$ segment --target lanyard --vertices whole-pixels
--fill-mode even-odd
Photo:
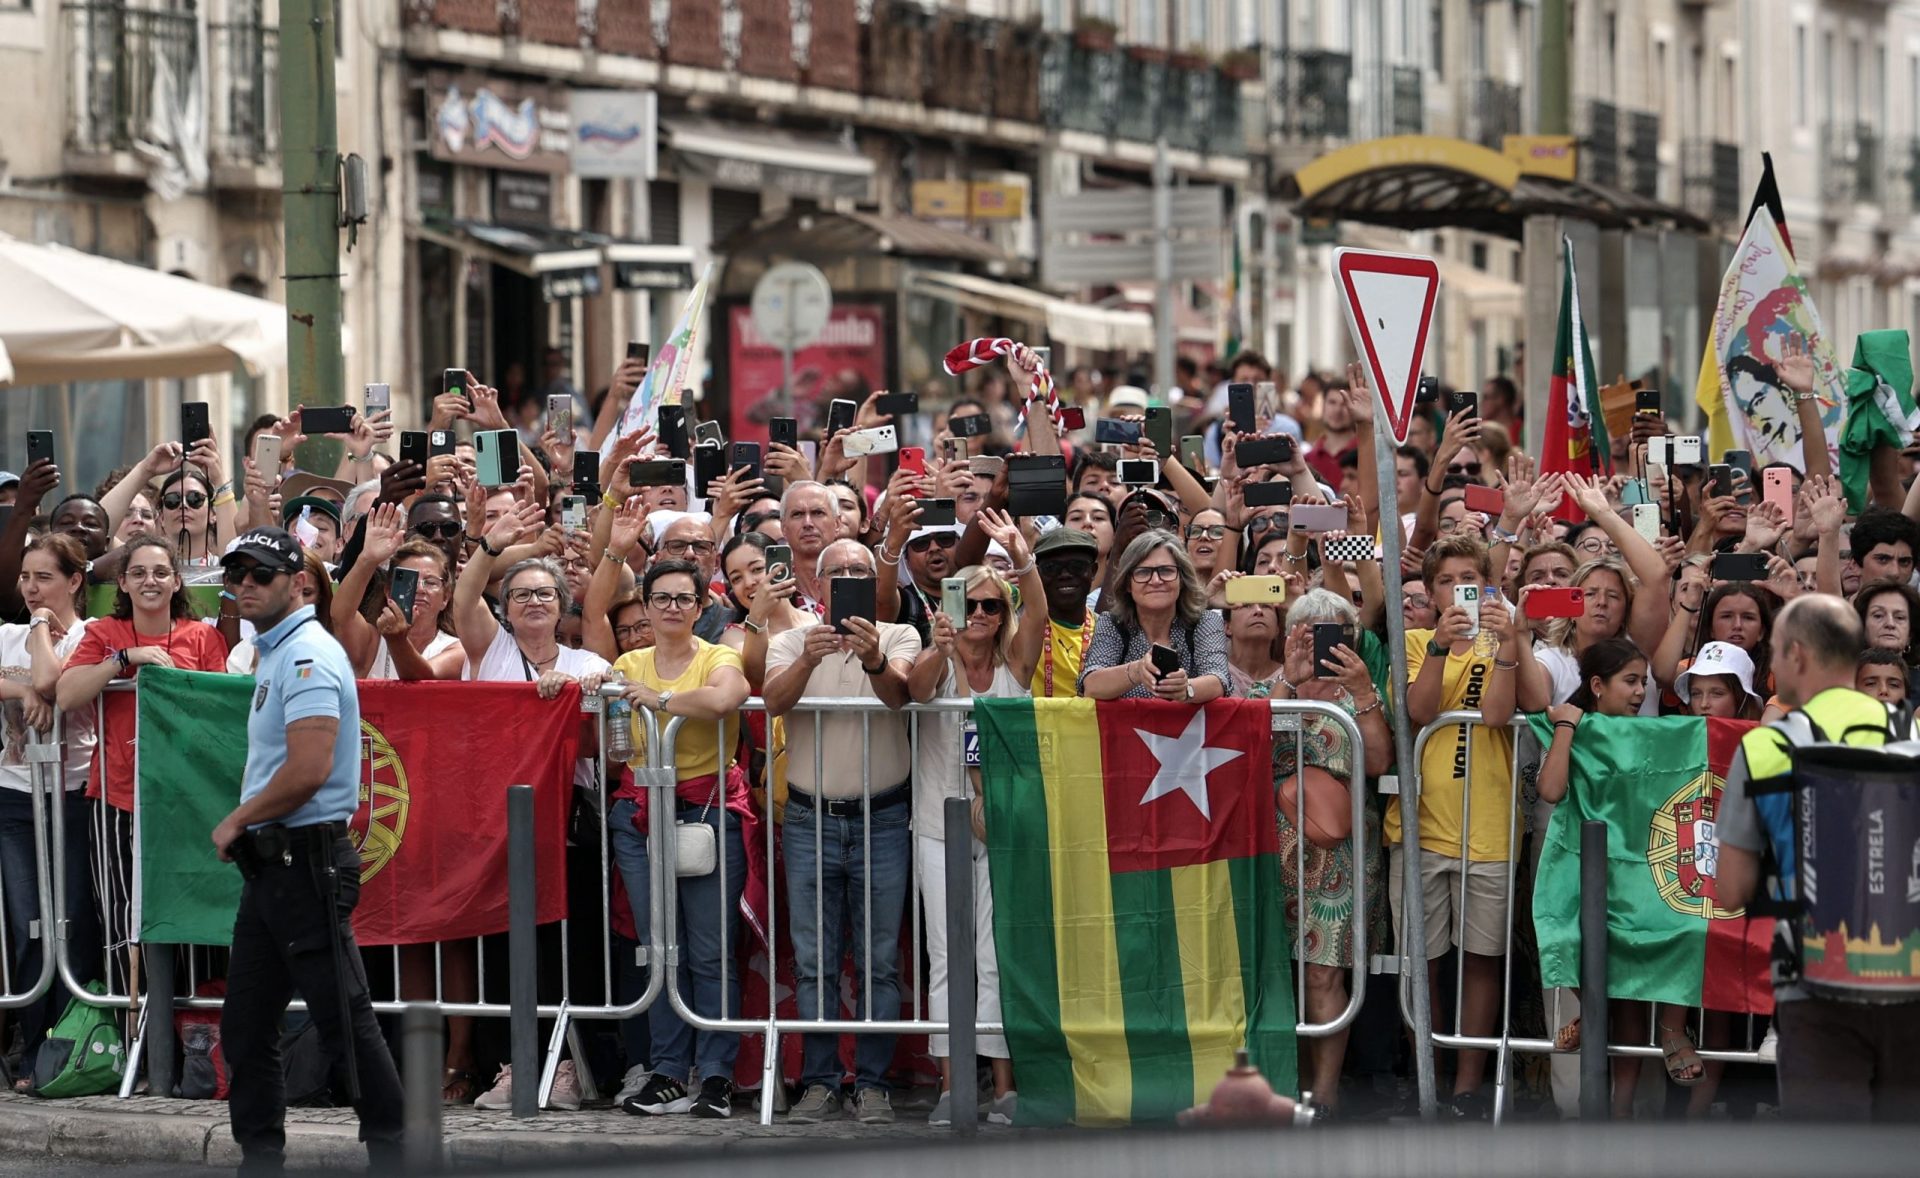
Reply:
[[[1054,655],[1056,639],[1054,629],[1055,624],[1049,619],[1049,626],[1046,657],[1043,670],[1043,698],[1052,698],[1054,694]],[[1089,609],[1078,631],[1081,650],[1081,659],[1083,668],[1087,651],[1090,646],[1094,617],[1093,613]]]

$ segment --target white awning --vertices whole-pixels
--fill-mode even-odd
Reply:
[[[662,119],[661,124],[679,168],[724,187],[754,191],[776,187],[792,195],[824,200],[840,196],[860,200],[869,198],[875,169],[873,160],[834,139],[770,130],[758,130],[700,119]]]
[[[1153,345],[1152,317],[1140,312],[1107,309],[1071,303],[1042,291],[962,273],[922,270],[913,273],[912,285],[918,292],[977,311],[1029,323],[1042,328],[1058,343],[1098,350],[1150,350]]]

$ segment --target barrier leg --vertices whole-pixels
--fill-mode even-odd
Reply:
[[[600,1096],[580,1035],[580,1022],[568,1012],[567,1017],[566,1042],[571,1050],[571,1056],[575,1065],[575,1074],[583,1101],[597,1101]]]
[[[561,1011],[555,1018],[552,1032],[549,1037],[538,1092],[538,1106],[543,1109],[549,1107],[552,1090],[563,1049],[569,1041],[567,1036],[571,1026],[571,1018],[563,1003]],[[576,1076],[580,1065],[576,1062]]]
[[[145,1047],[150,1095],[172,1097],[176,1087],[174,1020],[175,974],[175,946],[143,944],[137,948],[145,962],[147,981],[147,999],[142,1008],[145,1019]],[[128,1058],[129,1069],[133,1067],[131,1054]]]
[[[408,1174],[439,1172],[444,1163],[441,1069],[444,1058],[444,1023],[440,1013],[427,1003],[409,1003],[401,1019],[405,1081],[405,1162]]]
[[[946,914],[949,1077],[953,1135],[963,1138],[977,1135],[978,1098],[976,1036],[977,985],[974,935],[975,921],[972,852],[971,808],[968,799],[956,797],[944,800],[944,863],[947,895]]]
[[[781,1103],[777,1095],[784,1082],[781,1072],[779,1035],[776,1017],[770,1013],[763,1048],[763,1069],[759,1116],[761,1126],[772,1126],[777,1106]],[[776,997],[770,992],[770,1004]]]
[[[1580,872],[1581,986],[1581,1119],[1602,1122],[1610,1118],[1610,1073],[1607,1046],[1609,1040],[1607,978],[1607,828],[1604,822],[1590,821],[1582,823]]]
[[[122,1100],[131,1098],[141,1070],[138,1065],[146,1037],[147,1006],[140,1006],[135,1014],[133,1042],[126,1055],[127,1062],[117,1096]],[[172,1095],[170,1090],[165,1095]]]
[[[508,787],[510,1013],[511,1066],[516,1080],[512,1088],[512,1115],[519,1120],[537,1116],[541,1085],[535,1080],[539,1067],[537,1028],[537,965],[535,887],[536,860],[534,841],[533,791],[531,785],[517,784]]]

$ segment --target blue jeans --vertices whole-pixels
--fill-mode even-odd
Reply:
[[[37,862],[30,795],[23,791],[0,789],[0,890],[4,890],[11,988],[17,991],[30,987],[42,968],[43,954],[51,945],[52,932],[42,920],[39,937],[30,936],[30,925],[42,918],[37,883]],[[72,789],[50,804],[64,806],[65,908],[69,918],[68,939],[78,947],[71,955],[81,981],[92,980],[98,969],[101,938],[89,860],[90,809],[82,791]],[[22,1010],[19,1016],[24,1048],[22,1069],[31,1068],[33,1057],[58,1011],[55,1006],[56,995],[62,996],[59,1009],[64,1009],[63,988],[57,976],[45,996]]]
[[[740,1016],[740,972],[733,960],[739,945],[739,904],[746,878],[746,859],[737,818],[729,815],[722,829],[723,810],[717,805],[708,810],[705,823],[716,830],[724,857],[725,894],[721,891],[722,865],[707,875],[677,879],[679,943],[678,989],[692,1010],[703,1017],[716,1018],[722,1015],[721,961],[728,958],[724,997],[726,1017]],[[696,1083],[717,1076],[731,1080],[740,1037],[735,1032],[695,1031],[677,1015],[663,992],[648,1009],[652,1071],[679,1081],[692,1075]],[[625,799],[616,802],[609,816],[609,843],[626,887],[642,942],[649,943],[650,883],[647,840],[633,825],[636,804]],[[678,821],[699,822],[702,807],[681,804],[677,814]]]
[[[818,839],[815,831],[816,815],[809,797],[792,791],[785,806],[783,846],[790,934],[794,952],[799,1017],[807,1020],[839,1017],[841,964],[849,943],[854,944],[854,1007],[860,1017],[890,1021],[899,1017],[899,934],[910,883],[911,858],[910,803],[870,812],[870,861],[860,819],[819,815]],[[837,1034],[809,1034],[804,1037],[802,1085],[822,1084],[838,1090],[842,1076]],[[855,1078],[857,1089],[882,1087],[894,1053],[895,1035],[856,1035]],[[863,914],[869,883],[872,897],[870,920]],[[870,981],[871,1010],[864,1008]],[[871,961],[871,977],[862,978]],[[857,947],[864,931],[865,947]]]

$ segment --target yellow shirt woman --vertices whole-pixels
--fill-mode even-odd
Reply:
[[[656,669],[654,647],[627,653],[614,662],[614,669],[628,679],[658,691],[680,692],[705,687],[714,670],[728,665],[745,675],[740,654],[732,649],[695,638],[696,654],[684,671],[672,680],[662,677]],[[719,753],[722,740],[730,758],[739,741],[739,718],[737,712],[724,720],[724,738],[715,739],[722,726],[711,722],[687,720],[681,724],[675,743],[676,780],[681,782],[718,774],[723,763]],[[637,713],[633,720],[633,739],[636,752],[633,764],[638,764],[645,758],[645,731]]]

